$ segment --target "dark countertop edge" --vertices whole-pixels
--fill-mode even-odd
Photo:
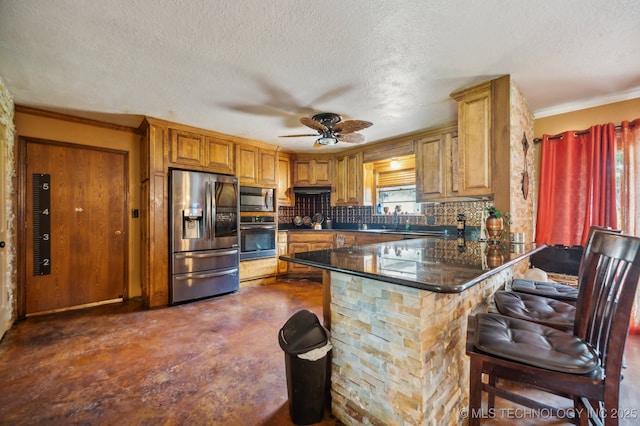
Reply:
[[[456,286],[442,286],[437,284],[431,283],[418,282],[390,276],[369,273],[336,267],[307,260],[291,257],[284,255],[280,255],[279,258],[281,260],[313,267],[371,279],[429,291],[440,293],[460,293],[480,282],[527,258],[546,247],[546,245],[542,245],[531,250],[505,262],[505,263],[495,268],[488,270],[464,284]]]
[[[288,225],[282,229],[279,225],[278,232],[291,232],[295,233],[299,232],[303,233],[312,232],[351,232],[375,234],[403,235],[424,236],[429,236],[433,235],[433,231],[443,232],[443,236],[452,238],[457,237],[457,229],[453,226],[424,226],[420,225],[407,230],[401,230],[385,229],[378,226],[373,228],[370,224],[368,229],[348,228],[343,227],[330,229],[323,228],[319,230],[315,230],[311,228],[306,228],[298,227],[292,228]],[[480,227],[466,227],[465,238],[471,240],[475,239],[480,232]]]

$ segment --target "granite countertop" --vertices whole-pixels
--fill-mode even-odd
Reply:
[[[280,259],[322,269],[330,270],[440,293],[459,293],[481,281],[544,248],[533,243],[498,246],[490,251],[486,242],[478,241],[465,241],[463,246],[459,240],[433,237],[422,238],[347,247],[309,252],[280,255]]]

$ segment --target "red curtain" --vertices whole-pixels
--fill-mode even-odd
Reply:
[[[542,244],[585,245],[590,225],[607,226],[617,229],[615,173],[615,153],[616,143],[615,126],[611,123],[603,125],[596,125],[583,132],[568,131],[556,136],[544,135],[542,143],[540,186],[539,190],[535,241]]]
[[[622,159],[623,165],[621,179],[621,222],[620,226],[623,232],[635,236],[640,236],[640,117],[631,122],[623,121],[621,128],[621,139]],[[636,293],[633,310],[631,315],[630,326],[630,333],[640,333],[640,286]]]

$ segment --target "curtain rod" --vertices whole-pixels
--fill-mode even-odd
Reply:
[[[584,135],[585,134],[589,134],[591,130],[587,130],[574,132],[574,136]],[[548,137],[548,140],[562,139],[562,134],[558,134],[558,135]],[[534,138],[533,142],[535,143],[539,143],[543,141],[543,139],[541,138]],[[623,127],[621,126],[623,125],[617,125],[613,127],[617,130],[618,130]],[[629,127],[635,127],[636,123],[637,122],[631,122]]]

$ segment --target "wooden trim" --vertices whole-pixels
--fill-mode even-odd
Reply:
[[[132,127],[110,123],[98,120],[74,116],[72,115],[35,108],[19,105],[15,105],[15,112],[27,114],[76,123],[105,128],[113,130],[131,132],[138,134],[140,134],[140,126],[136,127]],[[145,116],[140,116],[142,122]]]

